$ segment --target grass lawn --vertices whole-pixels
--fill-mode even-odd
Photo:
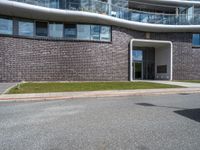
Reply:
[[[58,92],[65,92],[84,91],[90,91],[109,90],[124,90],[133,89],[131,90],[138,89],[150,89],[169,88],[176,88],[180,86],[167,85],[165,84],[150,83],[144,82],[77,82],[63,83],[57,82],[39,83],[35,83],[29,82],[31,83],[24,83],[20,84],[13,88],[7,93],[9,94],[13,94],[32,93],[39,93]]]
[[[179,80],[179,82],[185,82],[196,83],[200,83],[200,80]]]

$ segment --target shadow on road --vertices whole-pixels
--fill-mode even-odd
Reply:
[[[198,122],[200,122],[200,109],[184,109],[186,110],[183,110],[173,111],[178,114],[188,118]]]
[[[161,106],[148,103],[136,103],[136,105],[144,106],[151,107],[161,107],[175,109],[188,109],[186,108],[179,107],[165,106]]]
[[[188,118],[198,122],[200,122],[200,108],[192,109],[183,108],[179,107],[163,106],[156,105],[148,103],[136,103],[136,105],[138,105],[148,107],[161,107],[168,108],[177,109],[181,109],[173,112],[175,112],[175,113]]]

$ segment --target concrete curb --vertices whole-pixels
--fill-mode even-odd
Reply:
[[[71,92],[49,93],[29,94],[8,94],[0,95],[0,102],[6,102],[17,101],[15,102],[22,101],[36,101],[55,100],[71,99],[82,98],[89,98],[108,97],[114,97],[119,96],[117,97],[124,96],[140,96],[157,95],[176,94],[196,93],[200,93],[200,88],[171,88],[169,89],[152,89],[132,90],[123,90],[103,91],[98,91],[78,92]]]

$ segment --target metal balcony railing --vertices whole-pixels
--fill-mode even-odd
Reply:
[[[78,11],[83,11],[101,14],[131,21],[154,24],[173,25],[200,25],[200,14],[190,15],[185,14],[181,15],[170,14],[158,13],[147,12],[130,9],[117,6],[108,4],[109,3],[99,1],[97,0],[84,0],[84,3],[79,3],[69,2],[69,0],[9,0],[11,1],[15,1],[44,7],[60,9]]]

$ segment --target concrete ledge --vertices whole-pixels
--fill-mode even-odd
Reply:
[[[158,95],[173,94],[196,93],[200,93],[200,88],[172,88],[168,89],[152,89],[132,90],[123,90],[103,91],[98,91],[78,92],[67,92],[53,93],[49,93],[29,94],[8,94],[0,95],[0,102],[20,101],[35,101],[50,100],[54,100],[82,98],[87,98],[106,97],[125,96],[139,96]]]

